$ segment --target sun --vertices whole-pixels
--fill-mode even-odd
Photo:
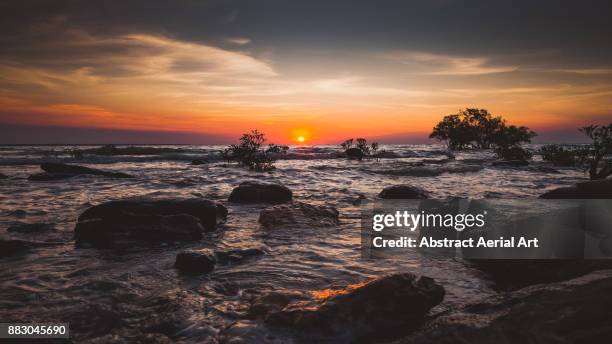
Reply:
[[[299,143],[304,143],[305,141],[305,137],[303,136],[299,136],[298,135],[297,140]]]

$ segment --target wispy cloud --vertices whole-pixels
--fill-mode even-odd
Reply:
[[[520,66],[510,65],[495,65],[491,63],[491,59],[487,57],[469,57],[446,55],[436,54],[421,52],[395,52],[390,54],[386,54],[385,57],[396,61],[405,65],[409,65],[414,72],[427,75],[468,76],[510,72],[518,70]]]
[[[248,38],[240,37],[229,37],[231,38],[226,38],[226,41],[233,44],[241,45],[245,45],[250,43],[252,41]]]
[[[612,75],[612,68],[583,68],[579,69],[559,69],[553,70],[556,72],[568,73],[584,75]]]

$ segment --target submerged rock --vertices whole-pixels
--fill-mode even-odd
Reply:
[[[191,165],[201,165],[209,163],[210,162],[206,159],[194,159],[196,160],[192,160]]]
[[[602,180],[590,181],[578,183],[575,186],[558,188],[547,192],[541,195],[540,198],[551,199],[612,199],[612,178]]]
[[[415,165],[417,166],[414,166],[396,169],[367,170],[369,172],[386,175],[403,176],[426,177],[432,177],[441,175],[445,173],[460,173],[477,172],[485,168],[483,166],[475,165],[451,165],[435,167],[428,167]]]
[[[36,241],[29,241],[25,240],[4,238],[0,237],[0,258],[4,258],[10,256],[24,253],[34,248],[53,246],[63,244],[61,243],[44,242]]]
[[[528,166],[529,162],[525,160],[500,160],[498,161],[494,161],[492,162],[492,166],[505,167],[517,167]]]
[[[350,148],[345,151],[345,154],[348,159],[355,160],[362,160],[364,156],[364,152],[361,150],[357,148]]]
[[[215,256],[217,261],[221,264],[236,263],[240,263],[248,259],[264,255],[265,251],[261,249],[257,248],[250,248],[246,249],[234,249],[222,251],[215,251]]]
[[[205,249],[201,249],[199,250],[189,250],[178,253],[176,257],[175,266],[181,273],[208,273],[214,270],[215,265],[217,261],[215,255],[211,250]]]
[[[377,195],[381,198],[386,199],[424,199],[429,198],[429,193],[423,189],[410,185],[396,185],[392,186],[386,187]]]
[[[275,204],[288,202],[292,200],[292,191],[288,188],[280,184],[266,183],[248,181],[242,183],[237,187],[233,189],[229,197],[228,201],[234,203],[270,203]]]
[[[59,180],[73,177],[79,175],[96,175],[114,178],[130,178],[134,177],[126,173],[106,171],[75,165],[70,165],[59,163],[44,163],[39,166],[46,172],[32,175],[27,179],[34,181],[46,181]]]
[[[45,231],[51,231],[56,229],[52,224],[46,223],[32,223],[16,222],[10,226],[7,230],[8,232],[29,233],[33,233]]]
[[[419,326],[430,309],[440,303],[444,296],[444,289],[430,278],[424,277],[419,278],[409,273],[404,273],[387,276],[365,283],[348,287],[342,290],[327,290],[313,293],[314,299],[291,303],[278,310],[284,301],[281,297],[276,299],[277,307],[271,307],[269,314],[263,316],[265,323],[272,326],[284,327],[326,336],[332,336],[346,342],[391,339],[410,332]]]
[[[554,168],[546,166],[533,166],[531,167],[530,167],[526,170],[533,172],[546,173],[555,174],[559,174],[562,173],[558,170]]]
[[[287,204],[277,205],[267,208],[261,211],[259,217],[259,222],[265,227],[269,229],[291,226],[292,227],[324,227],[335,226],[339,224],[339,212],[335,207],[323,205],[313,205],[300,202],[292,202]]]
[[[75,174],[59,173],[50,173],[42,172],[44,173],[39,173],[33,174],[28,177],[28,180],[33,181],[50,181],[61,180],[71,178],[76,176]]]
[[[89,208],[79,216],[75,231],[76,244],[87,243],[97,247],[122,247],[147,243],[156,243],[180,241],[191,241],[201,239],[203,231],[210,232],[215,230],[218,223],[224,221],[227,216],[227,208],[215,202],[203,199],[191,198],[193,199],[132,199],[108,202]]]
[[[612,288],[612,270],[606,270],[597,272],[569,281],[547,285],[537,285],[507,294],[502,297],[494,297],[479,303],[468,305],[456,311],[433,320],[421,330],[395,343],[399,344],[424,343],[488,343],[492,342],[505,343],[608,343],[612,332],[609,321],[612,317],[612,297],[608,296]]]
[[[401,158],[402,156],[395,152],[391,151],[381,151],[377,153],[372,155],[373,158],[382,159],[392,159]]]

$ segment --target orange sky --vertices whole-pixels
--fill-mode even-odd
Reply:
[[[67,65],[0,59],[0,121],[4,123],[162,131],[200,132],[235,137],[251,129],[260,129],[275,143],[294,143],[302,135],[308,143],[337,143],[349,137],[419,136],[424,138],[441,117],[465,107],[481,107],[506,118],[510,123],[529,126],[536,130],[573,128],[587,123],[612,120],[612,69],[593,68],[571,69],[535,67],[512,61],[503,62],[487,56],[448,55],[406,50],[370,51],[354,51],[349,55],[333,59],[314,56],[288,58],[271,54],[256,54],[249,50],[249,39],[235,39],[225,48],[152,34],[125,34],[100,37],[80,31],[65,32],[67,39],[48,43],[44,49],[71,52]],[[109,47],[117,48],[103,54],[90,53]]]

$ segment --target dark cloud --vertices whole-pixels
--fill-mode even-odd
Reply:
[[[82,29],[97,35],[111,35],[138,32],[169,34],[178,39],[220,43],[227,37],[249,36],[260,48],[282,45],[289,46],[326,46],[346,49],[379,45],[430,51],[470,54],[515,51],[522,49],[559,49],[569,53],[579,49],[581,55],[609,55],[612,48],[609,43],[612,32],[609,17],[612,12],[612,5],[609,1],[527,0],[503,1],[480,0],[386,1],[235,1],[157,1],[101,1],[84,3],[80,1],[5,1],[1,9],[1,39],[43,38],[54,33],[57,27]]]

